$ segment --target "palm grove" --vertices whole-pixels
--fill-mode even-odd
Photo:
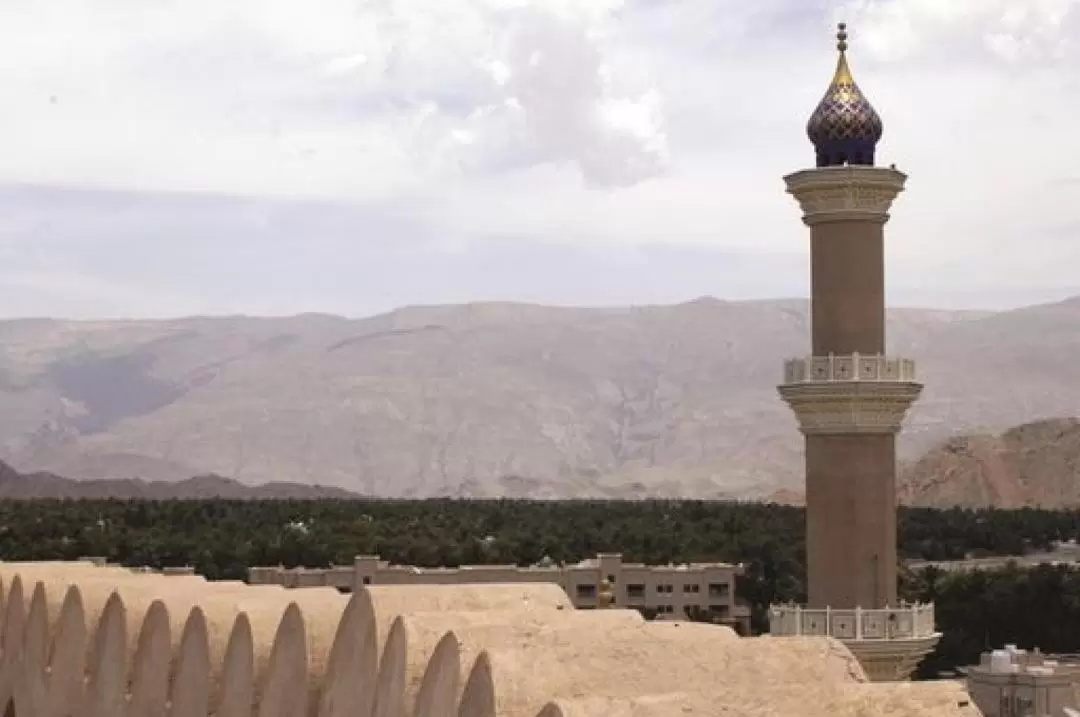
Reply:
[[[161,567],[191,565],[210,579],[244,579],[248,566],[271,565],[318,567],[351,563],[355,555],[375,553],[394,563],[430,566],[488,563],[534,564],[546,556],[558,562],[574,562],[605,551],[622,552],[626,560],[659,563],[717,560],[745,563],[748,571],[739,586],[740,598],[752,607],[754,629],[764,629],[766,609],[770,603],[804,600],[804,510],[778,505],[692,501],[582,501],[560,502],[434,500],[424,501],[72,501],[0,501],[0,560],[67,560],[96,555],[125,565]],[[1080,651],[1080,572],[1067,566],[1009,567],[995,570],[949,574],[932,568],[902,572],[902,593],[906,599],[935,601],[939,626],[946,636],[920,671],[926,676],[974,662],[985,646],[1016,643],[1055,652]],[[982,555],[1018,555],[1047,549],[1055,542],[1080,535],[1080,511],[902,509],[900,515],[900,549],[903,559],[943,560]]]

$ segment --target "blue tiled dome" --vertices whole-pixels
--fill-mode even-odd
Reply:
[[[876,145],[883,135],[883,124],[880,117],[854,81],[846,59],[847,37],[845,24],[840,24],[838,35],[839,56],[836,71],[828,90],[808,121],[807,133],[816,150],[817,166],[873,165]]]

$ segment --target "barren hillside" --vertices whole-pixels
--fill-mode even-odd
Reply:
[[[955,506],[1015,508],[1029,506],[1056,508],[1080,508],[1080,419],[1071,418],[1040,421],[1012,428],[999,435],[977,435],[952,438],[905,468],[900,484],[900,500],[908,504],[937,507]]]
[[[357,321],[319,314],[265,319],[234,317],[122,322],[0,321],[0,456],[19,468],[86,478],[173,480],[211,472],[249,483],[280,481],[337,486],[358,492],[391,496],[451,495],[540,497],[681,495],[703,497],[762,497],[783,489],[801,489],[801,442],[792,416],[774,392],[783,358],[808,350],[806,302],[799,301],[728,302],[705,298],[682,305],[617,309],[578,309],[509,304],[415,307]],[[902,443],[902,455],[911,458],[952,434],[999,429],[1043,417],[1076,414],[1080,405],[1080,300],[997,314],[910,310],[890,311],[891,348],[916,358],[927,386]]]

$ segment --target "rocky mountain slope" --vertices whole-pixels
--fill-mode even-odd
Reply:
[[[360,493],[403,497],[433,495],[547,497],[676,495],[706,497],[760,497],[801,486],[801,442],[793,418],[774,392],[783,358],[807,351],[807,304],[802,301],[727,302],[703,298],[683,305],[616,309],[578,309],[509,304],[415,307],[357,321],[319,314],[267,319],[234,317],[149,321],[80,322],[31,320],[0,322],[0,457],[18,468],[86,478],[173,480],[214,472],[247,483],[279,481],[336,486]],[[898,309],[889,312],[891,349],[916,358],[927,388],[902,442],[901,455],[911,460],[950,435],[999,429],[1043,417],[1076,414],[1080,401],[1080,299],[997,314]]]
[[[1070,418],[1039,421],[1012,428],[998,435],[971,435],[952,438],[905,468],[900,481],[900,500],[909,504],[936,507],[959,506],[1016,508],[1030,506],[1057,508],[1080,508],[1080,419]]]

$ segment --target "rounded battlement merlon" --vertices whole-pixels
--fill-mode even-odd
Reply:
[[[890,208],[897,195],[903,191],[907,176],[894,168],[852,165],[802,170],[784,177],[788,193],[792,194],[799,202],[804,215],[803,222],[808,226],[824,223],[848,221],[867,221],[884,223],[888,221]]]
[[[786,360],[784,366],[784,383],[778,387],[779,393],[796,414],[800,429],[806,435],[870,434],[898,433],[907,411],[921,393],[922,386],[916,380],[915,362],[910,359],[877,355],[861,355],[856,353],[848,355],[813,356]]]

